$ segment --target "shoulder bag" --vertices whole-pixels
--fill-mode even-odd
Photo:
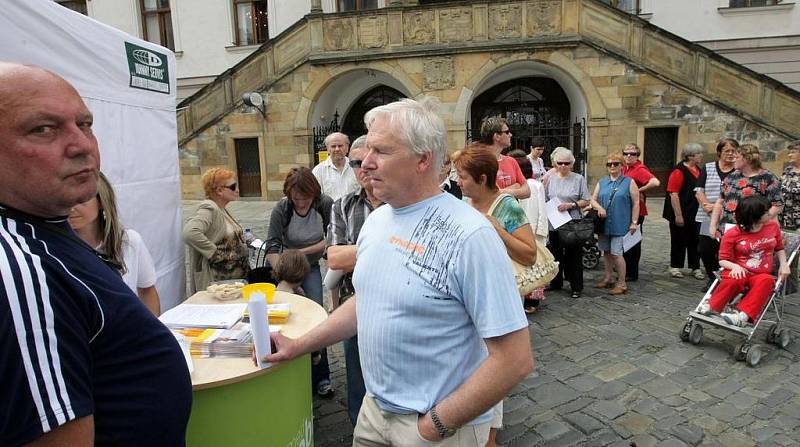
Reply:
[[[536,289],[546,286],[557,275],[559,263],[555,261],[555,259],[551,252],[542,244],[536,243],[536,255],[535,262],[529,266],[522,265],[509,256],[514,270],[515,278],[520,295],[524,296]],[[510,196],[507,194],[501,194],[492,204],[487,214],[491,215],[504,196]]]

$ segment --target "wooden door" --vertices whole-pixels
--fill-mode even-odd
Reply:
[[[236,156],[238,181],[239,183],[240,197],[261,197],[261,180],[260,161],[258,145],[258,138],[234,139]]]

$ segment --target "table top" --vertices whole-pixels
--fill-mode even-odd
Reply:
[[[268,373],[282,366],[274,365],[266,369],[258,369],[250,358],[201,358],[193,357],[194,371],[191,377],[194,390],[206,389],[247,380],[253,377]],[[324,321],[327,317],[327,312],[320,306],[311,300],[295,294],[277,291],[273,303],[291,303],[291,309],[290,316],[286,324],[282,325],[280,333],[290,338],[297,338],[303,335]],[[188,298],[186,302],[190,304],[216,304],[245,302],[241,299],[223,302],[216,299],[209,292],[201,291]]]

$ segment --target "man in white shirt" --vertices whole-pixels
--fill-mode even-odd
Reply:
[[[349,160],[347,156],[349,149],[349,138],[344,134],[339,132],[335,132],[328,135],[325,140],[325,146],[328,153],[328,158],[314,167],[312,171],[320,184],[323,193],[331,197],[334,201],[351,192],[356,191],[359,187],[354,171],[349,165]]]

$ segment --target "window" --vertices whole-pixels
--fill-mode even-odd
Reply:
[[[140,0],[140,4],[142,13],[143,31],[144,37],[147,41],[161,45],[174,51],[174,43],[169,0]]]
[[[378,9],[378,0],[338,0],[338,12],[354,11],[370,9]]]
[[[640,0],[601,0],[602,2],[624,11],[631,14],[639,14],[641,10]]]
[[[56,0],[60,5],[87,16],[87,9],[86,0]]]
[[[755,7],[768,6],[772,6],[781,3],[781,0],[730,0],[729,5],[730,8]]]
[[[267,0],[234,0],[236,39],[235,45],[249,45],[264,43],[268,38],[267,4]]]

